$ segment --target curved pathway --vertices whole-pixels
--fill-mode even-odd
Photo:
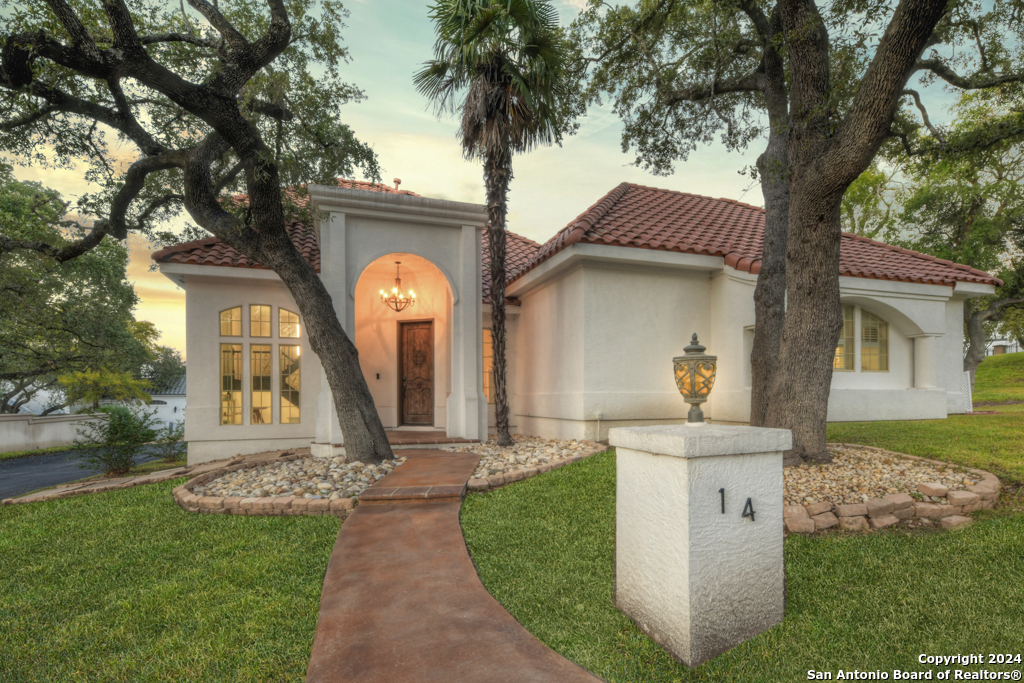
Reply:
[[[464,542],[458,514],[467,483],[480,457],[474,454],[410,450],[408,461],[368,489],[342,527],[326,572],[316,635],[306,679],[308,683],[336,682],[471,683],[477,682],[558,683],[594,683],[600,680],[545,646],[517,622],[482,586]]]

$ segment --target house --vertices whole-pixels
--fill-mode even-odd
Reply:
[[[508,233],[508,373],[512,430],[546,437],[603,439],[609,427],[684,421],[688,409],[673,383],[672,363],[695,332],[718,360],[718,377],[704,414],[714,422],[748,421],[754,320],[753,298],[763,236],[764,210],[747,204],[621,183],[543,245]],[[359,350],[361,366],[386,429],[433,430],[450,439],[481,440],[493,424],[489,284],[484,206],[423,197],[388,186],[345,181],[336,186],[311,186],[308,192],[321,218],[316,226],[289,225],[294,244],[321,274],[343,327]],[[312,445],[315,454],[339,453],[344,443],[320,364],[308,346],[296,305],[278,277],[213,237],[160,250],[152,255],[162,273],[185,288],[189,366],[187,439],[190,463],[272,449]],[[844,329],[835,356],[829,420],[938,419],[964,410],[961,392],[962,307],[965,299],[992,293],[998,281],[985,272],[844,233],[840,261]],[[394,287],[416,302],[399,311],[385,302]]]
[[[154,387],[150,392],[151,400],[148,406],[149,410],[154,413],[158,428],[184,421],[184,412],[186,407],[187,385],[187,373],[183,373],[179,379],[167,385]]]

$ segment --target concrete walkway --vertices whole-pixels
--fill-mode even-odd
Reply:
[[[480,458],[476,454],[407,451],[410,460],[367,490],[342,527],[326,573],[316,634],[306,683],[346,682],[461,683],[489,682],[544,683],[591,683],[600,680],[551,650],[522,627],[486,590],[478,578],[464,541],[459,520],[459,510],[466,483]]]

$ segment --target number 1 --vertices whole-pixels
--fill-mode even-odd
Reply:
[[[721,498],[721,513],[725,515],[725,492],[724,488],[720,488],[719,491]]]

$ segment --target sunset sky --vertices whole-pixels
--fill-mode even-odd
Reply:
[[[367,99],[363,103],[345,106],[341,115],[363,141],[370,143],[378,154],[385,183],[401,177],[403,188],[425,196],[471,202],[483,202],[482,172],[479,163],[463,161],[455,135],[456,123],[452,117],[439,121],[412,85],[412,74],[431,56],[434,37],[427,4],[393,0],[357,0],[348,4],[351,15],[344,35],[353,61],[342,69],[346,79],[364,89]],[[515,159],[508,228],[542,243],[620,182],[626,181],[716,197],[726,197],[762,205],[761,193],[739,170],[753,164],[764,143],[757,140],[745,154],[729,153],[719,144],[699,149],[669,177],[656,177],[630,165],[633,156],[620,150],[621,125],[608,106],[588,112],[578,133],[559,147],[544,148]],[[163,276],[149,270],[151,247],[136,237],[130,241],[132,259],[129,273],[141,300],[135,316],[152,321],[163,334],[161,342],[185,352],[184,293]],[[38,180],[61,191],[67,200],[86,188],[81,172],[18,167],[15,174],[22,179]],[[555,0],[564,24],[572,20],[584,0]]]

